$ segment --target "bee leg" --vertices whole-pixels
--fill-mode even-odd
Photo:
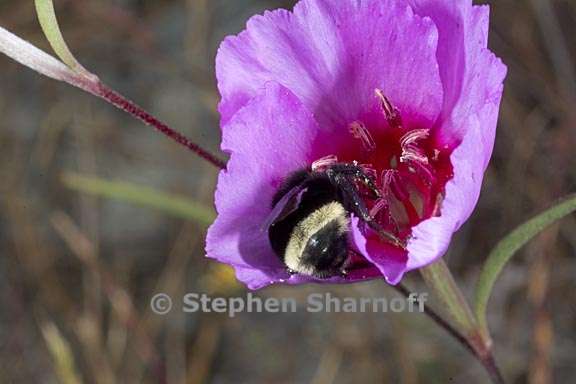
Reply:
[[[331,170],[327,170],[327,175],[331,181],[341,192],[343,201],[347,210],[353,213],[369,226],[372,229],[382,238],[403,249],[406,248],[405,244],[397,237],[387,231],[374,221],[367,208],[360,196],[356,187],[350,178],[343,174],[334,172]]]
[[[326,173],[331,182],[340,192],[345,208],[366,222],[373,221],[366,206],[361,198],[357,189],[353,182],[344,174],[330,168]]]
[[[394,245],[404,250],[406,249],[406,244],[400,239],[398,237],[387,231],[381,226],[377,223],[373,221],[371,221],[367,223],[369,227],[378,233],[381,238],[390,242]]]
[[[371,177],[359,166],[355,164],[340,163],[332,166],[331,169],[333,172],[352,177],[357,180],[361,182],[373,193],[376,198],[381,197],[381,193],[376,186],[372,177]]]

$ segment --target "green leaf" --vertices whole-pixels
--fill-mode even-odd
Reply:
[[[148,187],[142,186],[120,181],[113,181],[105,180],[100,178],[72,173],[67,173],[62,176],[63,183],[68,187],[86,193],[111,199],[127,202],[138,205],[157,209],[174,216],[198,222],[207,226],[211,224],[215,217],[215,212],[211,209],[202,204],[181,196],[155,190]]]
[[[514,254],[518,250],[529,241],[551,224],[573,212],[576,211],[576,193],[564,199],[554,206],[548,209],[522,224],[501,240],[495,247],[489,255],[480,275],[477,287],[475,301],[475,310],[477,318],[483,334],[488,335],[486,315],[487,304],[496,280],[504,267]]]
[[[69,49],[64,39],[58,24],[52,0],[35,0],[36,10],[40,24],[45,35],[53,49],[60,59],[73,70],[88,77],[92,77],[95,76],[85,69],[76,59]]]

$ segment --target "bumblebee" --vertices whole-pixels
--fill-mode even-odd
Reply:
[[[360,185],[371,194],[373,199],[380,198],[380,192],[377,188],[372,177],[356,162],[349,163],[335,162],[319,170],[309,169],[298,170],[287,177],[278,190],[272,201],[273,213],[271,223],[267,226],[270,243],[273,249],[291,273],[297,273],[324,279],[344,274],[350,251],[348,235],[350,230],[350,215],[353,214],[384,239],[397,246],[403,247],[402,242],[395,236],[387,232],[373,220],[359,190]]]

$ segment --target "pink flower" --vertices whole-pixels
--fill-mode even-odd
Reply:
[[[231,155],[226,169],[220,173],[216,195],[217,219],[209,229],[206,248],[208,257],[234,266],[238,279],[254,289],[276,282],[350,282],[382,276],[391,284],[398,283],[405,272],[427,265],[444,254],[452,236],[469,217],[477,202],[484,172],[490,159],[506,67],[487,48],[489,10],[488,6],[475,6],[468,0],[301,0],[292,11],[276,10],[250,19],[244,32],[223,41],[216,60],[223,134],[222,149]],[[377,225],[406,244],[403,248],[380,236],[355,215],[351,215],[348,234],[350,253],[346,266],[364,265],[345,274],[322,279],[303,273],[291,274],[271,245],[265,225],[273,213],[273,199],[285,178],[301,169],[323,169],[335,159],[342,164],[358,163],[365,172],[373,177],[379,196],[363,196],[363,201]]]

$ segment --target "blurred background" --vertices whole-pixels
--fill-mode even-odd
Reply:
[[[488,383],[480,364],[424,315],[413,313],[335,313],[241,314],[231,320],[226,314],[207,313],[156,315],[150,311],[149,300],[158,291],[181,297],[184,292],[208,293],[213,296],[245,296],[245,292],[227,268],[204,258],[205,219],[185,220],[156,209],[102,195],[102,188],[135,195],[130,188],[144,187],[189,198],[210,212],[217,172],[214,168],[152,130],[101,101],[67,85],[44,78],[0,56],[0,383],[403,383]],[[509,68],[493,160],[487,172],[479,205],[470,221],[458,233],[445,260],[469,294],[486,255],[501,236],[560,197],[576,189],[576,2],[572,0],[492,0],[491,47]],[[218,153],[219,136],[214,65],[215,51],[224,36],[241,31],[250,15],[278,7],[292,7],[294,0],[111,0],[87,1],[57,0],[56,6],[64,36],[80,61],[103,80],[209,150]],[[539,236],[518,254],[498,282],[489,309],[496,356],[509,383],[572,383],[576,374],[576,219],[573,215]],[[262,297],[291,297],[303,303],[309,292],[328,292],[341,296],[396,297],[396,293],[380,281],[344,286],[269,287],[256,293]],[[0,24],[45,50],[49,49],[37,23],[32,1],[1,0]],[[409,274],[405,283],[414,290],[425,291],[417,273]],[[125,184],[101,185],[97,180],[121,181]]]

